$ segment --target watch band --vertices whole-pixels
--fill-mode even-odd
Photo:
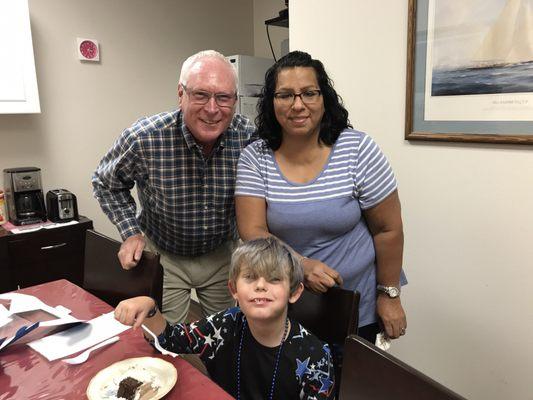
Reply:
[[[157,304],[156,302],[154,306],[151,310],[150,310],[146,316],[146,318],[152,318],[156,314],[158,309]]]
[[[379,284],[377,284],[376,289],[380,292],[384,293],[390,298],[395,298],[399,297],[401,293],[401,289],[397,287],[393,286],[387,286]]]

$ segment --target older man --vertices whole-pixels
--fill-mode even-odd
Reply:
[[[237,79],[235,69],[220,53],[208,49],[189,57],[183,64],[178,85],[179,109],[142,118],[125,130],[102,160],[93,176],[92,182],[95,196],[105,213],[117,227],[124,241],[118,255],[124,269],[135,268],[145,246],[160,253],[164,271],[163,313],[168,320],[174,323],[184,321],[189,308],[191,288],[195,289],[203,311],[207,315],[228,307],[232,301],[227,286],[229,261],[236,237],[233,196],[236,164],[241,150],[250,142],[255,129],[251,122],[243,116],[235,115]],[[136,213],[136,204],[130,192],[136,183],[141,212]]]

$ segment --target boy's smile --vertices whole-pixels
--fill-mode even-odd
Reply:
[[[269,320],[274,321],[285,318],[288,303],[296,301],[299,296],[299,290],[292,297],[290,293],[290,287],[288,278],[271,277],[267,279],[261,276],[257,276],[246,268],[239,274],[234,287],[230,283],[230,288],[233,298],[238,301],[240,307],[248,320],[265,321]]]
[[[265,298],[255,298],[251,300],[257,305],[265,305],[267,303],[272,301],[271,299]]]

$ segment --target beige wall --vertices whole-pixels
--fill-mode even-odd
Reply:
[[[155,1],[139,0],[29,0],[34,50],[42,113],[35,115],[0,115],[0,169],[28,165],[41,167],[45,190],[62,187],[70,190],[77,195],[80,212],[93,219],[98,230],[117,237],[116,229],[108,221],[91,195],[90,176],[97,163],[123,129],[139,117],[174,108],[176,104],[176,88],[179,64],[188,56],[201,49],[213,48],[227,54],[253,54],[253,3],[249,0],[216,1],[208,0],[159,0]],[[101,52],[101,63],[80,63],[75,54],[77,36],[99,40]]]
[[[273,58],[267,37],[265,21],[277,17],[280,11],[285,8],[285,4],[284,0],[254,0],[253,3],[254,27],[254,55],[260,57]],[[279,59],[281,55],[281,42],[289,37],[289,29],[284,27],[270,26],[269,28],[269,32],[276,59]]]
[[[324,61],[349,109],[352,123],[358,128],[371,134],[382,147],[392,163],[399,182],[405,228],[405,268],[410,281],[402,297],[408,313],[408,335],[393,344],[394,354],[470,399],[533,399],[531,381],[533,363],[533,291],[528,288],[533,280],[533,147],[495,145],[415,143],[403,140],[406,55],[407,1],[390,0],[374,1],[338,0],[326,3],[321,0],[290,0],[291,24],[290,28],[291,50],[301,49]],[[308,21],[320,21],[320,27]]]

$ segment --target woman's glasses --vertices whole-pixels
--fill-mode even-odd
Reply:
[[[302,102],[307,105],[313,104],[317,103],[321,95],[321,91],[317,89],[315,90],[307,90],[303,92],[299,93],[287,92],[278,92],[274,93],[274,97],[275,101],[281,105],[287,106],[292,105],[298,96]]]
[[[204,105],[208,103],[211,98],[214,97],[216,104],[220,107],[233,107],[235,103],[237,98],[236,94],[212,93],[200,90],[192,90],[188,89],[185,85],[182,85],[183,88],[187,93],[191,99],[192,103],[200,105]]]

